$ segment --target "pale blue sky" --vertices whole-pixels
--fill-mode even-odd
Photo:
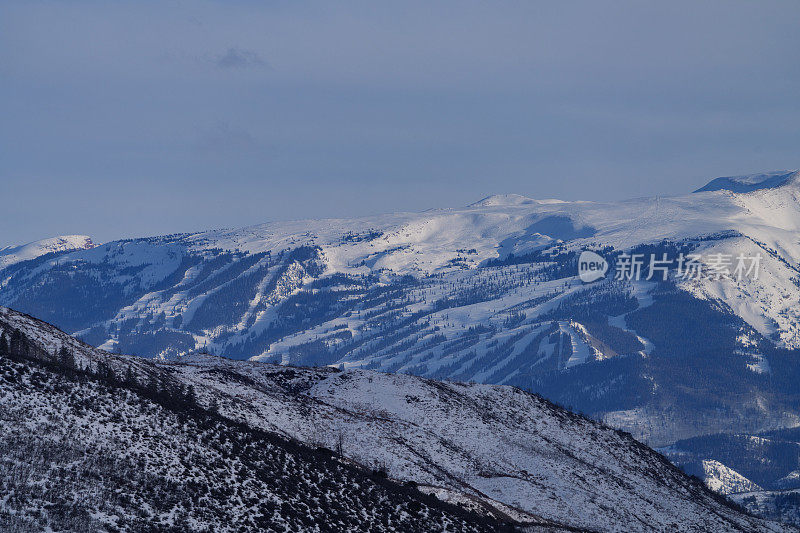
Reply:
[[[341,216],[464,205],[489,194],[513,192],[539,198],[608,199],[689,192],[715,176],[800,167],[800,2],[741,1],[691,2],[322,2],[80,1],[47,2],[4,0],[0,5],[0,246],[61,234],[86,232],[98,240],[245,225],[278,219]]]

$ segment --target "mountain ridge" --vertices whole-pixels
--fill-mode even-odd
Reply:
[[[199,405],[246,429],[273,432],[314,447],[325,446],[337,455],[364,465],[374,465],[399,482],[414,482],[422,493],[431,493],[479,512],[512,517],[521,524],[538,524],[536,531],[588,530],[668,531],[679,525],[685,531],[725,530],[730,531],[789,531],[793,528],[747,516],[676,469],[661,456],[622,433],[566,411],[532,395],[506,387],[450,383],[365,371],[340,372],[330,368],[295,368],[201,356],[161,363],[98,351],[29,316],[0,307],[0,338],[12,337],[10,354],[0,354],[0,363],[30,360],[90,373],[127,390],[135,383],[134,390],[154,390],[148,383],[163,382],[161,401],[170,402],[169,390],[190,390]],[[6,405],[36,407],[42,385],[27,385],[27,378],[14,381],[13,393],[0,398]],[[149,448],[157,458],[165,453],[160,432],[155,432]],[[147,422],[155,428],[165,423],[157,412]],[[114,455],[129,446],[118,443],[104,453]],[[59,393],[81,394],[78,389],[62,384]],[[94,432],[85,431],[72,437],[80,442]],[[94,408],[104,405],[95,392]],[[49,383],[53,378],[41,376],[38,382]],[[48,406],[60,405],[52,396]],[[91,379],[80,387],[93,387]],[[119,434],[122,444],[129,437]]]
[[[654,446],[667,446],[678,440],[722,432],[753,434],[800,425],[800,392],[797,359],[800,348],[800,242],[800,194],[790,187],[740,194],[713,192],[615,202],[516,203],[335,220],[278,222],[244,228],[115,241],[90,249],[45,255],[0,269],[0,303],[42,318],[102,349],[167,360],[201,351],[263,362],[385,371],[431,378],[519,386],[621,428]],[[621,256],[633,253],[645,257],[700,255],[706,269],[714,257],[761,256],[758,277],[704,276],[693,280],[681,276],[674,261],[662,277],[651,277],[645,264],[639,280],[615,279]],[[606,278],[586,285],[578,276],[578,255],[586,248],[600,254],[610,264]]]
[[[377,471],[344,460],[329,452],[221,417],[214,410],[197,403],[193,390],[150,362],[99,352],[28,316],[0,309],[0,372],[2,416],[0,423],[0,487],[5,495],[0,505],[0,522],[7,531],[252,531],[323,528],[329,531],[430,531],[437,530],[492,531],[515,529],[508,518],[451,505],[408,486],[399,485]],[[564,531],[558,525],[536,520],[545,531]],[[62,346],[54,353],[47,352],[52,341]]]
[[[46,254],[63,252],[84,249],[90,249],[96,246],[91,237],[84,235],[63,235],[31,242],[23,245],[11,245],[0,248],[0,270],[17,263],[34,259]]]
[[[735,193],[741,194],[753,192],[758,190],[779,188],[791,184],[796,184],[800,178],[800,171],[796,170],[783,170],[763,173],[728,177],[720,177],[714,179],[704,186],[694,191],[695,193],[725,190]]]

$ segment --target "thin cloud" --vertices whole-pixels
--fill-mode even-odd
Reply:
[[[202,133],[195,142],[193,147],[198,152],[206,154],[214,154],[218,155],[227,154],[238,154],[255,151],[259,148],[259,144],[250,132],[240,128],[233,126],[226,122],[217,122],[212,128]]]
[[[231,47],[222,55],[217,58],[215,62],[218,67],[225,69],[234,69],[259,68],[268,66],[268,63],[255,51],[243,49],[235,47]]]

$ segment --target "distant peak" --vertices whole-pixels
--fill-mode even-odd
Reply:
[[[22,261],[33,259],[49,253],[91,249],[95,247],[95,245],[89,236],[81,235],[65,235],[45,239],[18,246],[8,246],[0,249],[0,269],[4,268],[12,264]]]
[[[540,203],[539,201],[517,194],[500,194],[488,196],[468,206],[469,207],[481,207],[504,206],[526,205],[531,204]]]
[[[785,170],[756,174],[727,177],[721,177],[714,179],[703,187],[693,192],[703,192],[725,190],[735,193],[749,193],[757,190],[778,188],[792,182],[797,181],[800,174],[797,170]]]
[[[56,251],[75,249],[91,249],[97,246],[88,235],[65,235],[39,242],[50,244]]]
[[[13,245],[0,248],[0,252],[7,252],[21,250],[27,248],[31,248],[44,249],[50,251],[59,251],[79,249],[90,249],[96,246],[90,237],[85,235],[62,235],[31,242],[21,245]]]

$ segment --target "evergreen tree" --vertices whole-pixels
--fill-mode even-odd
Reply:
[[[62,345],[57,355],[57,360],[64,368],[72,370],[76,369],[76,362],[75,358],[74,353],[65,346]]]
[[[126,370],[125,383],[126,386],[133,387],[135,388],[138,385],[134,374],[131,365],[128,365]]]
[[[196,396],[195,389],[194,385],[188,385],[185,390],[184,397],[184,401],[186,405],[196,405]]]
[[[10,350],[8,340],[4,331],[0,334],[0,355],[9,355]]]
[[[105,361],[98,361],[97,365],[96,376],[103,380],[104,380],[113,384],[117,384],[117,377],[115,373],[109,364]]]
[[[146,389],[146,394],[151,398],[157,398],[159,395],[159,382],[157,376],[151,375],[147,384]]]
[[[9,354],[18,357],[27,355],[27,345],[24,341],[23,335],[20,330],[15,328],[12,332],[10,342]]]
[[[208,407],[208,411],[215,414],[219,413],[219,404],[216,398],[213,398],[210,402]]]
[[[107,364],[103,361],[98,361],[96,367],[95,373],[96,377],[103,379],[107,376],[108,371],[106,365]]]

